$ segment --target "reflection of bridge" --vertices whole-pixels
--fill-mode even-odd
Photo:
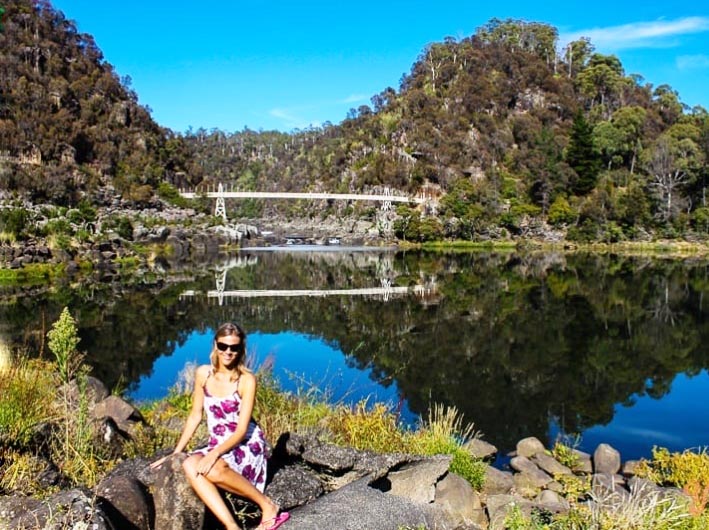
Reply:
[[[221,307],[225,298],[289,297],[315,297],[338,296],[366,296],[379,297],[387,303],[393,295],[405,295],[414,294],[420,297],[424,297],[434,292],[436,287],[434,282],[424,285],[420,284],[413,286],[392,286],[391,280],[385,278],[380,280],[381,287],[342,289],[299,289],[277,290],[269,289],[259,290],[255,289],[249,290],[225,290],[227,272],[231,267],[218,271],[215,275],[216,289],[207,291],[206,295],[208,299],[217,299]],[[200,291],[186,290],[179,297],[191,297],[206,294]]]
[[[192,199],[199,197],[216,198],[215,216],[219,216],[226,220],[225,198],[250,199],[291,199],[324,200],[370,201],[381,202],[383,211],[391,209],[392,203],[414,203],[419,204],[432,203],[432,199],[422,195],[411,197],[403,195],[394,195],[389,188],[385,188],[382,194],[331,193],[321,192],[267,192],[245,191],[226,191],[221,183],[213,191],[197,192],[191,192],[180,189],[180,195],[185,198]]]

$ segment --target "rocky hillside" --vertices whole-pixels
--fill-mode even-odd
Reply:
[[[0,135],[0,189],[8,193],[28,195],[32,200],[69,204],[77,202],[82,195],[106,184],[111,184],[124,194],[138,199],[150,195],[160,181],[173,177],[181,168],[178,140],[152,120],[149,110],[139,104],[137,94],[131,90],[129,77],[120,80],[110,63],[106,61],[90,35],[79,33],[76,26],[46,0],[7,0],[2,3],[5,11],[0,39]]]

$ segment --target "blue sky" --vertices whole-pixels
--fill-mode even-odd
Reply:
[[[157,122],[178,132],[201,127],[235,132],[244,128],[287,131],[343,121],[349,109],[370,103],[370,98],[389,86],[398,89],[401,76],[407,72],[428,43],[441,41],[447,36],[463,38],[492,18],[511,18],[548,23],[558,28],[562,42],[582,36],[590,37],[598,52],[618,55],[628,74],[639,74],[652,85],[670,84],[685,104],[709,107],[709,2],[613,1],[577,2],[573,0],[484,2],[469,0],[400,0],[345,2],[334,0],[275,1],[215,0],[194,1],[136,0],[52,0],[54,6],[76,22],[80,31],[92,34],[105,57],[121,76],[129,75],[142,104],[150,107]]]

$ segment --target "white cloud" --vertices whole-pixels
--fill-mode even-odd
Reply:
[[[676,62],[678,69],[683,70],[705,69],[709,69],[709,55],[696,54],[698,55],[684,55],[677,57]]]
[[[301,117],[294,114],[292,110],[280,108],[274,108],[269,111],[269,115],[273,117],[281,120],[284,129],[304,129],[310,127],[316,127],[320,126],[320,123],[316,123],[312,121],[309,121]]]
[[[566,43],[585,37],[589,38],[596,48],[606,50],[616,50],[638,48],[672,47],[677,45],[676,37],[683,35],[701,33],[709,31],[709,17],[686,17],[675,20],[660,20],[648,22],[639,22],[615,26],[596,28],[591,28],[561,35],[560,40]]]
[[[354,94],[344,98],[341,102],[341,103],[346,104],[356,103],[366,101],[369,99],[366,95],[358,94]]]

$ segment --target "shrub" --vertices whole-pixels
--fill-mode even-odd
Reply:
[[[11,234],[15,238],[20,238],[27,227],[29,220],[29,213],[23,208],[14,208],[10,209],[0,209],[0,232]]]
[[[571,207],[566,197],[559,195],[553,202],[549,209],[548,218],[549,223],[555,226],[564,225],[574,222],[576,216],[576,212]]]

